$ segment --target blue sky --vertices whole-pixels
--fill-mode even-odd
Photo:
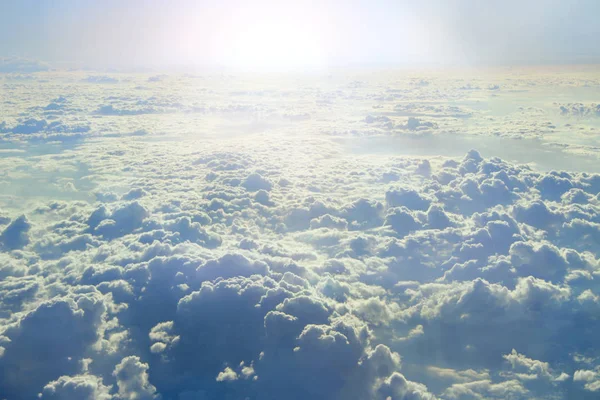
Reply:
[[[600,3],[593,0],[510,0],[501,2],[464,0],[390,1],[259,1],[250,2],[231,0],[221,2],[165,1],[36,1],[4,1],[0,6],[0,56],[26,57],[64,65],[96,67],[129,67],[198,65],[267,66],[428,65],[492,65],[594,63],[600,61],[600,48],[597,44],[600,26],[595,20],[600,13]]]

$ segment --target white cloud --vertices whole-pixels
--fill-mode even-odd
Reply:
[[[88,400],[108,400],[114,398],[110,393],[111,388],[104,385],[100,377],[89,375],[78,375],[74,376],[61,376],[60,378],[45,385],[40,395],[40,399],[73,400],[77,399]]]
[[[139,357],[134,356],[130,356],[123,359],[115,368],[113,374],[117,380],[118,392],[121,399],[137,399],[141,400],[154,399],[155,397],[156,388],[148,381],[148,372],[147,374],[148,365],[140,361]]]
[[[304,81],[262,81],[247,77],[170,75],[168,79],[149,82],[150,75],[120,74],[116,84],[89,84],[87,72],[47,73],[51,80],[5,78],[2,83],[13,102],[0,128],[7,152],[0,148],[0,247],[0,369],[14,372],[0,377],[0,391],[9,398],[163,398],[184,399],[211,398],[368,399],[407,398],[510,398],[588,396],[597,391],[598,302],[600,209],[600,175],[556,168],[554,173],[489,156],[498,152],[480,140],[497,140],[516,154],[540,152],[525,142],[485,135],[496,115],[471,108],[492,96],[499,101],[518,100],[517,90],[536,91],[550,82],[527,76],[517,83],[508,77],[458,79],[451,77],[362,77],[360,83],[341,75]],[[510,135],[544,122],[546,111],[526,108],[509,115],[526,125],[504,123]],[[377,150],[378,139],[390,148],[406,134],[417,149],[411,155],[407,146]],[[66,137],[68,127],[89,126],[77,140]],[[498,84],[502,90],[459,89],[469,83],[483,88]],[[480,130],[481,135],[466,138],[457,129]],[[415,132],[403,128],[407,118],[411,118]],[[573,354],[585,355],[586,362],[574,359]],[[59,190],[67,184],[78,191]]]

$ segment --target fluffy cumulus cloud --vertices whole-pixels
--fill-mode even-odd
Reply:
[[[463,399],[596,398],[600,392],[600,288],[600,175],[588,171],[582,154],[575,155],[567,137],[558,151],[555,136],[526,150],[583,161],[580,168],[544,167],[518,153],[502,154],[503,149],[529,143],[524,132],[519,142],[493,132],[500,112],[486,114],[472,106],[480,100],[502,98],[550,84],[527,74],[520,81],[500,76],[492,82],[473,77],[354,78],[331,76],[320,81],[252,81],[244,77],[177,75],[93,74],[74,71],[69,73],[40,72],[30,76],[5,75],[0,97],[17,105],[0,121],[0,187],[0,399],[324,399]],[[523,107],[501,121],[509,136],[522,132],[526,120],[532,130],[550,114],[570,126],[593,123],[591,109],[564,103],[541,112]],[[501,153],[473,150],[486,139]],[[473,126],[489,128],[490,135],[468,135]],[[557,74],[551,84],[574,85]],[[592,82],[578,82],[582,91]],[[431,148],[437,142],[449,150]]]
[[[96,376],[84,375],[77,375],[75,376],[61,376],[60,378],[45,385],[42,392],[39,397],[43,399],[80,399],[87,400],[100,399],[104,400],[113,398],[110,394],[110,387],[107,387],[102,384],[102,379]]]

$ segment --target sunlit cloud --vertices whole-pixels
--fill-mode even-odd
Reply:
[[[166,400],[241,399],[335,400],[597,398],[600,391],[600,142],[599,69],[594,65],[561,65],[586,59],[599,60],[594,46],[596,3],[529,0],[492,3],[457,1],[192,2],[29,2],[0,4],[0,180],[0,399]]]

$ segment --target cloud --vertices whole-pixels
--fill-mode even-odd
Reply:
[[[583,382],[584,388],[589,391],[594,392],[600,390],[600,374],[598,371],[588,370],[576,370],[572,379],[576,382]]]
[[[273,184],[259,174],[254,173],[249,175],[248,175],[242,183],[242,186],[248,190],[252,192],[262,190],[269,192],[272,188]]]
[[[91,75],[84,79],[84,82],[91,83],[108,84],[112,84],[117,83],[120,81],[118,79],[110,76],[102,75]]]
[[[522,377],[525,379],[540,379],[554,381],[564,381],[570,377],[566,374],[556,374],[555,376],[547,363],[528,358],[522,354],[517,353],[517,352],[514,348],[510,354],[504,355],[504,357],[510,364],[513,370],[514,371],[518,371],[518,376]]]
[[[577,103],[567,103],[563,104],[559,103],[557,105],[559,109],[561,115],[575,117],[600,117],[600,104],[590,103],[591,104]]]
[[[118,393],[121,399],[138,399],[143,400],[156,398],[155,394],[156,389],[148,380],[148,364],[142,363],[138,357],[134,356],[130,356],[123,359],[115,368],[113,375],[117,379]]]
[[[483,380],[474,382],[454,384],[444,392],[444,397],[451,399],[494,399],[517,398],[525,398],[529,395],[529,391],[517,380],[510,380],[498,383],[494,383],[489,380]]]
[[[111,387],[105,386],[102,382],[102,378],[91,375],[76,375],[74,376],[61,376],[60,378],[45,385],[39,397],[42,399],[69,400],[75,399],[90,400],[108,400],[114,398],[110,393]]]
[[[417,191],[410,189],[401,189],[395,190],[391,190],[386,193],[386,202],[388,206],[393,207],[404,206],[409,209],[423,211],[428,209],[431,203],[429,199],[422,197]]]
[[[22,316],[16,323],[6,326],[2,335],[8,339],[8,343],[3,344],[4,353],[0,360],[0,364],[4,370],[10,370],[15,372],[3,376],[0,382],[4,395],[11,397],[34,397],[48,382],[58,379],[62,376],[76,374],[79,370],[79,360],[91,346],[99,340],[106,313],[106,306],[98,292],[91,292],[62,297],[58,297],[42,303],[36,308]]]
[[[47,71],[50,69],[49,65],[45,63],[38,61],[24,58],[14,57],[0,57],[0,73],[33,73]]]
[[[31,228],[31,225],[24,214],[11,222],[0,234],[0,243],[4,249],[11,250],[22,248],[29,243],[29,237],[28,233]]]
[[[471,106],[511,100],[523,89],[534,97],[551,82],[542,78],[424,77],[356,83],[334,74],[322,85],[320,80],[259,82],[244,76],[171,76],[164,81],[148,83],[148,75],[120,74],[118,84],[91,84],[84,73],[48,72],[50,81],[3,79],[11,106],[2,126],[0,221],[0,364],[0,391],[6,398],[195,399],[230,398],[272,399],[503,398],[592,398],[598,391],[597,331],[600,219],[600,175],[554,166],[551,172],[490,156],[508,149],[517,161],[529,161],[540,149],[524,138],[517,142],[494,134],[496,113]],[[501,122],[510,134],[545,122],[546,111],[524,107],[509,115],[524,125]],[[411,139],[417,148],[391,147],[398,135],[411,135],[406,119],[432,135]],[[91,127],[78,141],[55,140],[68,125]],[[469,82],[483,89],[498,84],[502,91],[461,90]],[[545,156],[560,161],[561,150],[544,146]]]
[[[401,373],[395,373],[385,380],[378,389],[378,396],[381,398],[388,398],[412,400],[432,400],[436,397],[427,392],[427,388],[423,385],[408,381],[406,379]]]
[[[0,124],[0,133],[22,134],[31,135],[42,133],[59,134],[81,134],[90,132],[90,125],[76,122],[71,124],[56,120],[50,121],[43,119],[30,118],[26,119],[20,119],[17,124],[11,127],[4,122]]]
[[[141,227],[144,221],[149,215],[148,210],[137,201],[126,203],[119,206],[109,213],[105,207],[101,207],[95,210],[90,216],[87,221],[91,232],[109,238],[117,237],[131,232],[136,229]]]

